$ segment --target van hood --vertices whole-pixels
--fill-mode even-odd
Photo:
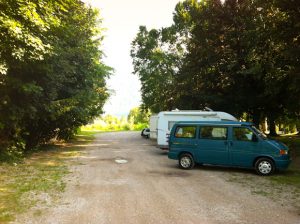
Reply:
[[[289,150],[288,149],[288,147],[283,143],[276,140],[273,140],[270,139],[266,140],[269,144],[279,149]]]

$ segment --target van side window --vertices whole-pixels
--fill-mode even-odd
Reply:
[[[249,129],[244,127],[234,127],[233,130],[233,139],[239,141],[252,141],[254,133]]]
[[[178,138],[195,138],[196,132],[196,126],[178,126],[176,129],[175,133],[175,137]]]
[[[223,140],[226,140],[227,138],[227,128],[223,127],[206,126],[202,126],[200,130],[200,138],[203,139]]]

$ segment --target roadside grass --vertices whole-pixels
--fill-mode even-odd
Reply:
[[[250,190],[252,194],[256,194],[270,198],[275,201],[280,203],[281,205],[290,206],[297,210],[300,215],[300,136],[293,135],[291,136],[280,136],[276,138],[278,140],[286,144],[290,148],[291,152],[292,162],[289,168],[285,171],[277,172],[273,175],[264,177],[256,175],[254,172],[231,172],[227,174],[227,181],[232,182],[238,183]]]
[[[104,121],[100,120],[95,120],[94,123],[84,126],[83,126],[79,129],[82,131],[88,131],[105,132],[109,132],[128,131],[139,131],[147,127],[148,127],[148,123],[140,123],[136,124],[128,122],[127,121],[122,123],[118,122],[106,123]]]
[[[77,134],[76,135],[75,140],[80,141],[80,140],[87,141],[91,141],[95,139],[95,134],[98,134],[102,132],[98,130],[87,130],[83,128],[80,128]]]
[[[69,142],[65,143],[60,143],[44,146],[39,151],[26,156],[27,157],[12,163],[0,163],[0,223],[7,223],[11,221],[14,221],[17,215],[27,212],[30,208],[37,207],[32,214],[37,216],[42,214],[43,209],[50,206],[58,200],[61,194],[65,190],[66,184],[64,177],[71,172],[70,171],[67,165],[67,160],[69,160],[68,164],[77,163],[74,159],[84,154],[83,146],[94,140],[94,135],[98,132],[80,132],[76,138]]]
[[[291,151],[292,162],[290,166],[287,171],[283,172],[281,172],[273,176],[270,176],[271,181],[278,184],[283,185],[289,185],[294,186],[298,189],[300,194],[300,136],[296,135],[292,135],[294,136],[285,136],[277,137],[276,139],[284,143],[288,146]]]

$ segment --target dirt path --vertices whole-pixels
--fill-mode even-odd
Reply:
[[[142,139],[138,132],[103,133],[98,135],[93,144],[86,147],[88,153],[78,159],[79,165],[70,167],[73,172],[69,175],[67,188],[59,205],[50,207],[38,217],[30,217],[19,219],[15,223],[63,223],[82,224],[93,223],[97,224],[106,223],[186,223],[208,224],[221,223],[273,223],[295,224],[300,222],[300,216],[263,196],[251,194],[246,188],[242,188],[238,185],[224,180],[222,169],[212,170],[199,167],[189,171],[179,170],[176,161],[167,159],[166,153],[154,147],[150,140]],[[116,163],[115,159],[126,160],[129,162],[122,164]]]

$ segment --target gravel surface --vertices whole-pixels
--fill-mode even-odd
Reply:
[[[226,181],[226,172],[221,169],[203,169],[199,166],[192,170],[185,171],[178,168],[177,161],[168,159],[166,152],[156,148],[153,141],[141,138],[140,132],[118,132],[116,133],[105,133],[97,135],[95,141],[86,147],[87,153],[78,158],[77,165],[70,166],[72,173],[66,178],[67,188],[59,203],[53,205],[46,209],[39,216],[27,215],[18,218],[15,223],[60,223],[84,224],[121,223],[145,223],[162,224],[171,223],[224,224],[245,223],[300,224],[300,215],[293,211],[261,195],[253,195],[250,190],[235,183]]]

